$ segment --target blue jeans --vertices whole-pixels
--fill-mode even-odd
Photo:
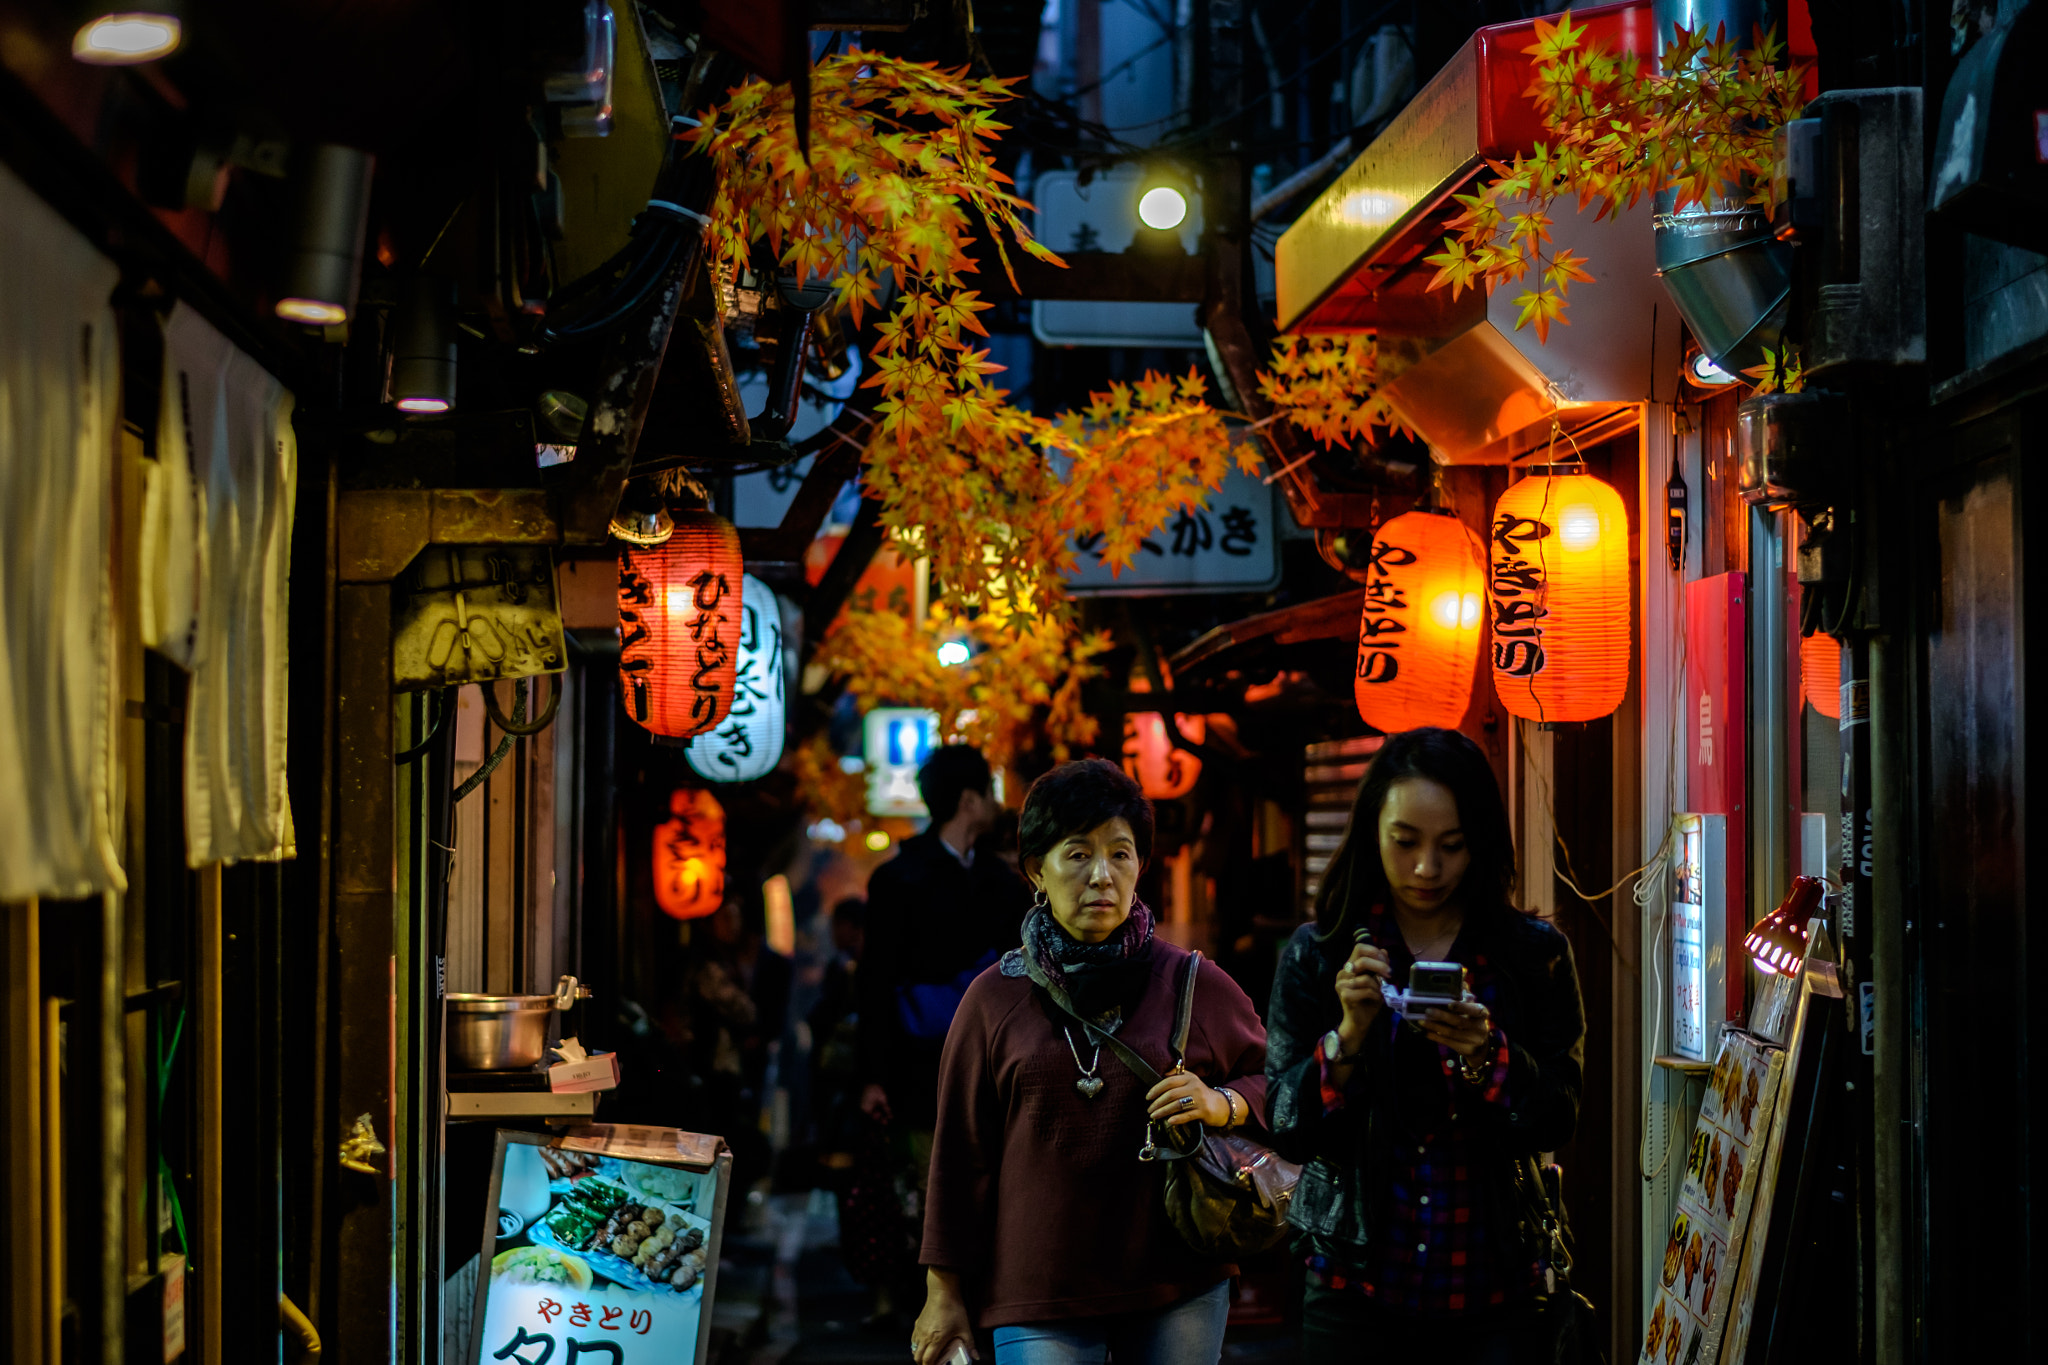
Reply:
[[[1112,1360],[1117,1365],[1214,1365],[1220,1357],[1229,1305],[1229,1284],[1227,1280],[1202,1293],[1159,1310],[1057,1322],[1001,1326],[994,1330],[995,1365],[1101,1365]]]

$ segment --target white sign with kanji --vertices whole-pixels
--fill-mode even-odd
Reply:
[[[1278,511],[1276,492],[1257,477],[1232,469],[1218,490],[1209,493],[1202,505],[1185,506],[1144,541],[1131,564],[1115,574],[1100,553],[1100,533],[1075,537],[1076,569],[1067,579],[1069,592],[1079,595],[1153,595],[1239,591],[1267,591],[1277,586],[1280,578]]]
[[[774,770],[782,757],[785,735],[785,702],[781,619],[775,593],[759,580],[748,574],[743,578],[742,621],[732,707],[726,721],[711,732],[693,737],[685,753],[691,769],[716,782],[753,781]]]

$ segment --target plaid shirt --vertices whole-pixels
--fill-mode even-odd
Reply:
[[[1474,1104],[1507,1108],[1508,1044],[1502,1029],[1495,1027],[1477,1061],[1485,1068],[1476,1084],[1462,1079],[1458,1057],[1443,1045],[1435,1045],[1447,1102],[1446,1121],[1401,1149],[1393,1169],[1386,1218],[1366,1266],[1347,1266],[1318,1244],[1307,1258],[1309,1283],[1326,1289],[1355,1292],[1381,1305],[1409,1312],[1445,1313],[1501,1304],[1533,1285],[1541,1272],[1533,1263],[1522,1283],[1504,1281],[1491,1260],[1478,1207],[1478,1166],[1482,1149],[1462,1111]],[[1369,918],[1375,942],[1389,945],[1397,980],[1413,961],[1397,929],[1382,912]],[[1495,984],[1484,954],[1459,955],[1454,944],[1453,957],[1467,963],[1470,988],[1483,1003],[1491,1000]],[[1335,1083],[1325,1043],[1318,1046],[1321,1097],[1326,1115],[1345,1108],[1348,1096]]]

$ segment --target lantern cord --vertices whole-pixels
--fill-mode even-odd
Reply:
[[[530,722],[509,721],[498,708],[491,686],[482,687],[485,709],[493,723],[507,735],[525,737],[540,733],[554,721],[561,701],[563,689],[558,683],[552,688],[547,709],[536,719]],[[530,687],[528,679],[521,681]]]
[[[415,761],[427,752],[436,741],[457,708],[453,699],[454,688],[442,688],[433,694],[440,703],[433,723],[427,736],[418,743],[394,756],[394,764],[406,765]]]
[[[501,762],[511,747],[515,735],[508,730],[492,753],[477,770],[457,786],[451,798],[451,805],[458,803],[484,782]],[[528,681],[522,677],[515,682],[515,698],[512,720],[516,725],[526,720],[529,691]],[[483,689],[489,706],[490,685],[485,683]]]

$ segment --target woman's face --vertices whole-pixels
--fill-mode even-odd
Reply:
[[[1381,858],[1391,894],[1398,905],[1414,914],[1433,915],[1451,903],[1471,861],[1455,797],[1445,785],[1424,777],[1407,777],[1391,783],[1380,812],[1378,833]]]
[[[1130,822],[1118,816],[1093,829],[1069,835],[1041,859],[1026,859],[1026,874],[1046,896],[1052,916],[1066,933],[1084,943],[1104,943],[1128,918],[1141,862]]]

